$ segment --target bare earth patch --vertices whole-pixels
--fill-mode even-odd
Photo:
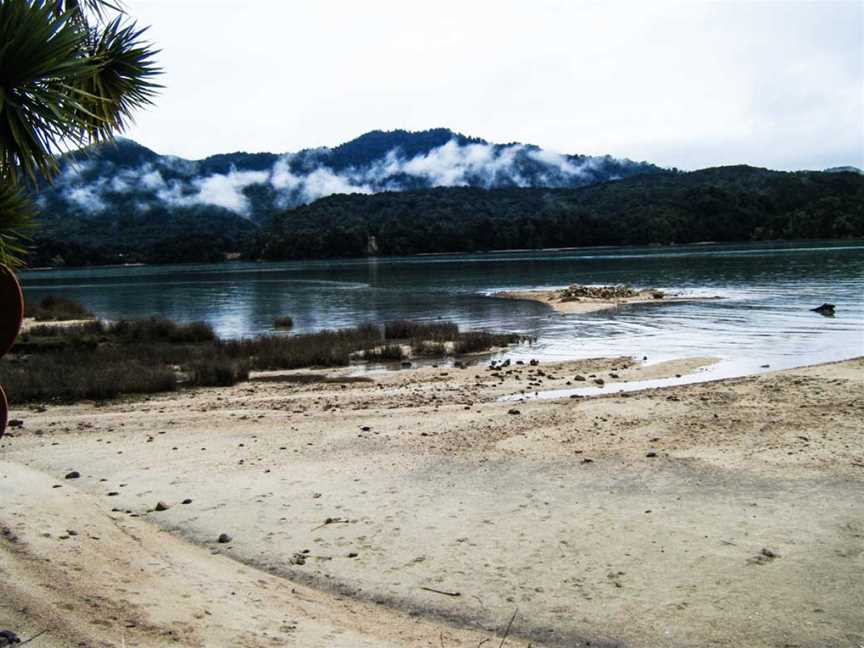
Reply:
[[[339,381],[348,371],[320,371],[327,380],[271,380],[115,402],[14,411],[24,424],[0,442],[0,625],[25,637],[47,628],[38,645],[165,646],[459,646],[498,645],[508,621],[518,608],[507,646],[755,647],[864,644],[864,437],[864,359],[733,380],[586,399],[505,403],[496,398],[525,388],[558,389],[579,377],[611,383],[669,376],[707,364],[708,359],[643,367],[629,359],[600,359],[554,365],[511,365],[503,370],[426,368],[371,376],[372,382]]]

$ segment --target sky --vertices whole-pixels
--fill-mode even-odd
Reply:
[[[725,1],[435,0],[125,0],[126,11],[141,25],[150,25],[149,39],[162,50],[158,59],[165,72],[156,106],[141,113],[126,135],[161,153],[193,158],[237,150],[287,152],[342,143],[371,130],[447,128],[498,143],[525,142],[559,152],[626,157],[684,169],[743,163],[777,169],[819,169],[846,164],[864,167],[864,1]]]

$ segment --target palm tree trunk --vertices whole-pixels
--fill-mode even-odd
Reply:
[[[23,321],[23,296],[20,285],[15,275],[7,266],[0,264],[0,356],[7,353],[14,343]],[[8,419],[8,403],[4,391],[0,385],[0,438],[4,434]]]

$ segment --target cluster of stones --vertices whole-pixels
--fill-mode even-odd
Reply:
[[[561,301],[578,301],[582,299],[612,300],[615,299],[630,298],[639,296],[643,293],[631,287],[622,285],[610,286],[603,286],[595,287],[575,284],[559,291],[558,295]],[[662,298],[662,294],[659,290],[646,291],[656,298]],[[661,295],[661,297],[656,297],[655,293]]]

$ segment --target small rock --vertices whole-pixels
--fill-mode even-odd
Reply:
[[[77,479],[80,478],[80,473],[77,471],[71,471],[65,475],[65,479],[69,480],[73,479]]]
[[[646,457],[651,458],[657,457],[657,453],[655,451],[651,451],[647,453],[646,452]]]
[[[182,500],[181,504],[186,505],[191,504],[193,500],[189,498],[185,498],[187,499]]]
[[[833,317],[835,313],[835,305],[828,303],[823,303],[821,306],[811,309],[810,310],[824,316],[829,317]]]
[[[229,543],[232,541],[232,537],[226,533],[223,533],[218,536],[217,542],[223,544]]]
[[[158,501],[156,505],[154,510],[158,512],[165,511],[169,509],[170,507],[168,504],[162,501]]]
[[[764,565],[780,557],[780,555],[774,551],[768,548],[764,548],[754,557],[750,558],[747,562],[754,565]]]
[[[12,428],[16,428],[23,427],[24,423],[24,421],[20,419],[10,419],[8,422],[8,427]]]
[[[521,414],[520,410],[516,409],[510,409],[509,411],[508,409],[508,414],[513,415],[519,415]]]

